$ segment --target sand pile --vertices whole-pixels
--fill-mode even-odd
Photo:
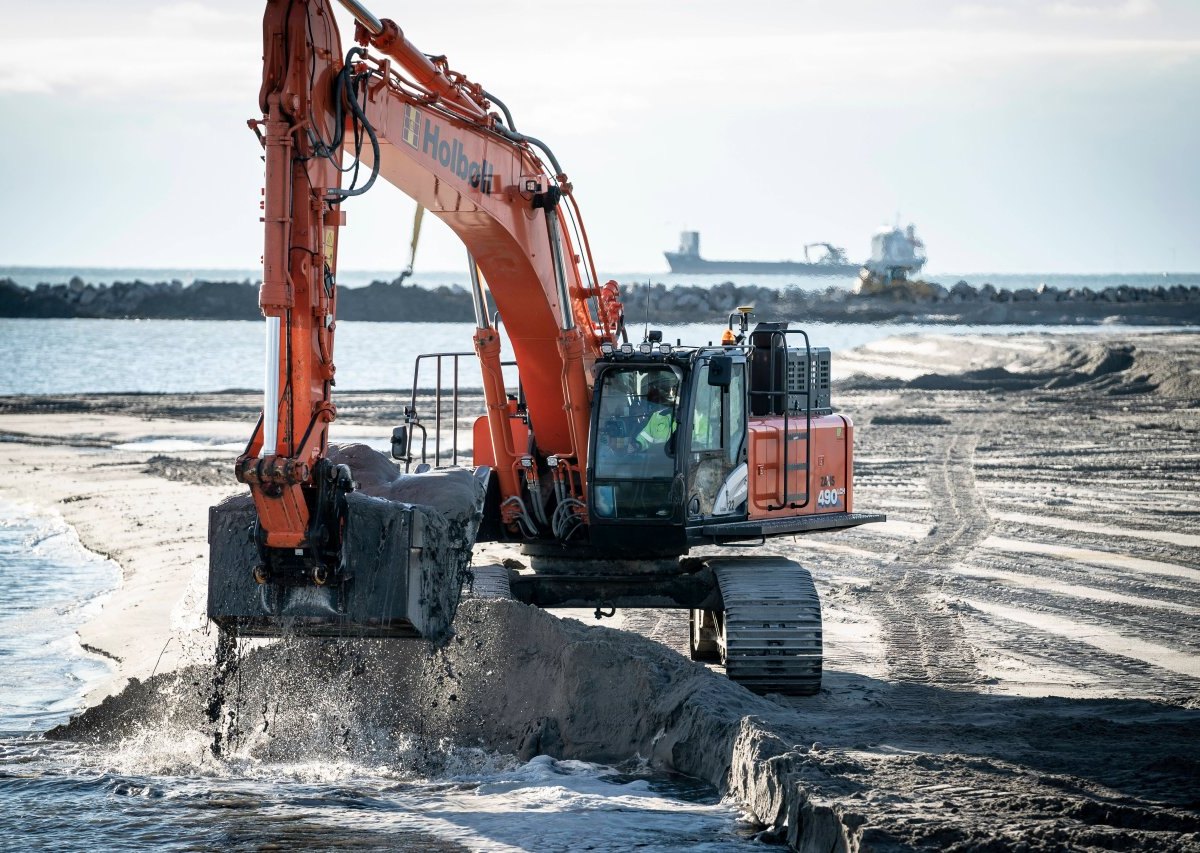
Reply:
[[[407,475],[384,454],[360,442],[343,445],[330,444],[328,458],[333,464],[347,464],[352,472],[359,491],[369,496],[407,503],[427,505],[438,508],[449,520],[461,524],[478,523],[483,484],[466,469],[443,470],[417,475]]]
[[[813,738],[797,732],[795,711],[753,694],[653,641],[629,633],[562,619],[518,602],[470,600],[460,606],[455,636],[439,648],[422,641],[290,639],[250,648],[244,640],[237,666],[214,696],[217,668],[195,665],[130,685],[46,735],[51,739],[87,742],[152,763],[140,772],[194,773],[212,771],[214,745],[226,761],[277,762],[352,761],[434,777],[459,760],[458,748],[480,748],[527,759],[539,754],[605,763],[636,759],[711,782],[798,847],[817,839],[821,850],[854,830],[800,782],[829,777],[829,755],[808,752]]]
[[[816,699],[799,704],[759,697],[652,641],[629,633],[575,622],[511,601],[468,600],[459,609],[455,636],[439,648],[420,641],[294,639],[242,649],[238,666],[228,679],[213,717],[213,666],[195,666],[137,683],[50,733],[48,737],[96,743],[118,754],[144,756],[139,772],[214,772],[213,743],[229,762],[352,762],[428,777],[454,771],[464,747],[528,758],[538,754],[608,763],[637,758],[714,783],[795,849],[842,851],[919,849],[1048,851],[1062,849],[1186,849],[1200,822],[1190,811],[1119,796],[1101,783],[1058,774],[1065,742],[1096,756],[1096,772],[1110,784],[1117,782],[1100,747],[1106,743],[1134,766],[1156,758],[1139,730],[1139,746],[1127,757],[1098,720],[1102,704],[1000,700],[935,690],[913,707],[860,704],[852,714]],[[1015,728],[1028,766],[996,753],[991,732]],[[923,708],[948,702],[958,711],[934,724]],[[936,755],[925,754],[929,731],[945,741]],[[1191,765],[1165,770],[1167,779],[1188,778]],[[1008,803],[1016,822],[1007,826],[996,803]],[[869,747],[880,736],[901,749]]]
[[[1144,339],[1137,344],[1109,342],[1073,343],[1054,348],[1044,356],[1033,360],[1028,365],[1018,364],[1014,369],[1037,388],[1049,390],[1081,386],[1110,395],[1149,393],[1171,398],[1200,399],[1200,373],[1187,357],[1156,344],[1152,339]]]
[[[243,641],[236,668],[224,691],[224,712],[217,729],[244,754],[267,761],[319,756],[366,760],[391,741],[408,744],[411,737],[423,738],[433,747],[442,742],[483,747],[507,753],[614,762],[638,755],[699,776],[721,778],[729,764],[728,742],[740,718],[748,714],[770,714],[779,708],[654,642],[632,634],[566,620],[517,602],[470,600],[460,605],[455,635],[439,648],[420,640],[330,639],[291,638],[272,643]],[[213,730],[206,714],[213,691],[214,667],[195,665],[131,685],[52,732],[54,738],[110,743],[151,728],[176,733]]]
[[[926,390],[994,392],[1075,389],[1109,395],[1152,394],[1173,399],[1200,400],[1200,370],[1166,343],[1147,336],[1131,342],[1080,337],[1044,339],[1039,346],[1022,345],[1011,349],[971,337],[934,339],[937,345],[907,354],[912,361],[904,366],[908,375],[891,378],[857,374],[844,381],[844,389],[866,390],[903,387]],[[879,343],[881,348],[907,339],[899,338]],[[868,353],[876,344],[862,349]]]
[[[518,602],[471,600],[460,605],[455,636],[438,648],[422,641],[288,639],[269,644],[242,641],[238,663],[214,697],[215,667],[197,665],[129,684],[124,691],[87,710],[47,736],[117,747],[129,742],[158,744],[152,751],[162,756],[166,744],[179,745],[167,762],[174,767],[206,764],[214,742],[225,757],[272,761],[345,760],[389,764],[425,774],[438,773],[449,746],[477,747],[527,758],[537,755],[614,763],[635,757],[724,786],[737,757],[738,768],[729,784],[750,792],[758,777],[745,761],[759,752],[756,720],[784,717],[784,710],[652,641],[625,632],[564,620]]]

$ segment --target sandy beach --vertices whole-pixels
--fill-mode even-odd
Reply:
[[[822,695],[808,699],[754,696],[686,657],[686,612],[625,611],[596,628],[508,602],[463,604],[456,639],[440,650],[421,649],[404,660],[375,643],[372,698],[357,709],[449,738],[507,752],[598,760],[641,756],[713,782],[798,849],[1062,849],[1197,849],[1200,815],[1194,784],[1200,761],[1200,470],[1200,336],[1183,333],[1058,336],[892,338],[836,358],[834,404],[856,422],[856,510],[888,513],[887,523],[763,546],[801,561],[813,571],[825,610],[826,677]],[[166,694],[170,678],[210,666],[215,637],[204,616],[208,507],[237,490],[231,462],[256,417],[257,396],[232,394],[0,398],[0,458],[13,475],[0,482],[0,499],[62,514],[87,547],[118,562],[124,579],[79,640],[114,663],[113,677],[88,696],[90,705],[109,697],[108,712],[85,715],[75,733],[95,738],[122,736],[119,715]],[[332,437],[386,439],[404,401],[361,392],[342,395]],[[264,646],[246,654],[247,695],[272,690],[269,663],[283,653]],[[345,662],[318,651],[311,666],[344,688]],[[172,726],[204,726],[198,706],[161,711]],[[613,724],[635,708],[637,726]]]

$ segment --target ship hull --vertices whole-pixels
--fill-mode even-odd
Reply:
[[[831,276],[854,276],[859,272],[859,266],[852,264],[831,264],[785,261],[774,262],[766,261],[712,261],[678,253],[666,252],[665,255],[672,273],[707,274],[745,274]]]

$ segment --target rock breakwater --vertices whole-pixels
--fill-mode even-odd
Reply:
[[[0,279],[0,317],[47,318],[237,320],[258,320],[262,316],[258,302],[258,284],[247,282],[198,281],[186,286],[179,281],[149,283],[140,281],[96,285],[74,277],[68,284],[40,284],[34,289],[23,288],[9,279]],[[471,321],[473,315],[469,293],[457,286],[430,289],[376,282],[364,288],[342,288],[339,293],[339,318],[346,320],[448,322]]]
[[[626,285],[622,287],[628,323],[720,322],[740,305],[753,305],[759,316],[818,322],[910,322],[982,325],[1023,324],[1091,324],[1119,322],[1148,325],[1200,324],[1200,286],[1178,284],[1144,287],[1122,285],[1093,290],[1087,287],[1060,288],[1049,286],[1011,290],[960,281],[950,287],[928,282],[905,283],[871,295],[833,287],[818,291],[725,283],[713,286]],[[120,282],[97,285],[76,278],[65,284],[41,284],[32,290],[0,278],[0,317],[53,318],[258,320],[257,284],[249,282]],[[458,285],[431,288],[378,281],[366,287],[340,290],[338,318],[353,321],[471,322],[473,315],[469,293]]]

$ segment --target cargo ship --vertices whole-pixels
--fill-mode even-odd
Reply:
[[[714,261],[701,258],[699,245],[700,235],[695,231],[685,231],[681,235],[678,252],[664,252],[672,273],[717,274],[772,274],[853,276],[858,272],[860,265],[849,262],[844,249],[822,242],[811,243],[804,246],[805,261]],[[812,248],[820,248],[824,252],[814,260],[809,254]]]

